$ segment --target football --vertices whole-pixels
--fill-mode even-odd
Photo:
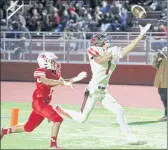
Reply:
[[[145,10],[142,6],[138,5],[134,5],[131,7],[131,11],[134,16],[138,19],[143,18],[145,18],[147,13],[146,12]]]

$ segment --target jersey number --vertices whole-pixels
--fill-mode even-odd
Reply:
[[[106,75],[110,74],[109,73],[109,71],[111,67],[111,60],[109,60],[108,63],[108,67],[106,71]]]

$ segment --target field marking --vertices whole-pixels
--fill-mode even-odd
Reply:
[[[127,138],[123,135],[122,134],[118,137],[117,138],[114,133],[114,136],[109,135],[105,135],[91,134],[86,133],[88,134],[80,134],[72,133],[68,133],[68,135],[70,135],[74,136],[79,137],[79,135],[83,137],[88,137],[89,136],[97,138],[97,137],[100,138],[102,137],[107,138],[113,138],[111,137],[115,138],[114,137],[118,139],[125,139]],[[46,134],[50,135],[50,133],[42,132],[33,132],[36,134],[40,133],[41,134]],[[151,137],[150,141],[153,141],[153,139],[158,140],[162,140],[164,139],[152,138]],[[68,132],[64,133],[67,134],[67,133]],[[166,136],[166,133],[165,134]]]
[[[128,115],[125,114],[125,117],[128,118],[138,118],[151,119],[158,119],[158,117],[148,116],[140,116],[130,115],[132,116]],[[89,115],[93,115],[98,116],[96,115],[101,116],[109,116],[114,117],[116,116],[112,113],[110,114],[106,114],[104,113],[105,114],[102,113],[98,114],[100,113],[92,113]],[[1,111],[1,116],[3,112],[10,112],[11,110],[6,109],[2,111],[2,108]],[[21,112],[28,113],[32,112],[30,111],[32,110],[28,111],[30,110],[21,110]],[[76,111],[75,109],[74,111]]]
[[[119,127],[119,125],[116,120],[114,121],[115,120],[111,120],[109,119],[108,121],[104,120],[100,121],[101,120],[92,119],[88,119],[87,122],[87,124],[97,124],[105,126],[106,124],[106,126],[109,125],[107,126]],[[68,118],[65,119],[64,117],[64,122],[69,123],[71,124],[72,122],[72,124],[77,123],[77,122]],[[24,121],[28,119],[28,117],[19,117],[19,124],[20,124],[24,123],[21,121]],[[3,119],[6,119],[10,120],[10,116],[1,116],[1,123]],[[127,121],[128,125],[135,122],[136,124],[136,121]],[[141,126],[141,124],[137,124],[136,126],[139,126],[137,125]],[[157,122],[154,121],[154,123],[160,123],[156,121]],[[147,121],[143,121],[141,122],[145,122]],[[47,122],[47,119],[46,120]]]
[[[118,136],[115,136],[118,134],[116,133],[112,135],[114,136],[110,135],[104,135],[94,134],[90,134],[86,133],[88,134],[83,133],[81,134],[82,133],[79,134],[69,133],[65,132],[67,133],[62,133],[62,136],[67,135],[65,136],[73,137],[77,138],[78,137],[87,139],[85,138],[103,138],[108,140],[111,139],[115,140],[119,140],[122,142],[119,144],[124,143],[122,144],[126,143],[126,137],[123,135],[122,134]],[[158,141],[161,142],[158,146],[161,144],[164,148],[167,148],[167,140],[166,138],[164,139],[153,138],[148,139],[146,138],[144,139],[144,135],[143,138],[144,141],[145,140],[148,142],[147,144],[141,146],[144,146],[142,147],[147,146],[153,146],[153,144],[152,143],[155,143],[156,140],[158,143]],[[46,137],[47,134],[47,136],[50,136],[50,133],[46,132],[37,132],[35,131],[31,134],[41,134],[45,136],[40,136],[40,138],[45,139],[47,138],[48,139],[48,137]],[[114,144],[116,147],[116,143],[115,141],[112,145]],[[142,137],[139,135],[138,137],[141,139]],[[124,145],[127,146],[131,146],[129,145]],[[153,142],[151,143],[149,143],[149,142]],[[162,145],[163,143],[164,145],[164,146]]]
[[[125,114],[125,117],[128,118],[138,118],[151,119],[158,119],[158,117],[148,116],[140,116],[130,115],[132,116],[128,115]],[[115,117],[115,115],[113,113],[109,114],[105,114],[99,113],[101,114],[97,113],[92,113],[89,115],[93,116],[92,115],[98,116],[96,115],[101,116],[108,116]],[[2,111],[1,109],[1,117],[4,111],[5,112],[9,112],[12,110],[4,110]],[[21,110],[21,112],[28,113],[32,112],[31,111],[25,110]]]

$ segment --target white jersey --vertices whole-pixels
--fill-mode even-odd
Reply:
[[[94,87],[95,87],[95,88],[99,86],[106,87],[108,86],[109,80],[111,76],[112,73],[116,67],[116,63],[117,61],[108,60],[102,64],[100,64],[96,63],[93,59],[93,57],[97,56],[101,56],[104,55],[104,52],[102,48],[100,47],[91,46],[91,47],[87,49],[89,50],[87,50],[90,62],[91,69],[92,73],[92,78],[90,82],[89,81],[89,86]],[[119,48],[115,46],[114,48],[117,49]]]

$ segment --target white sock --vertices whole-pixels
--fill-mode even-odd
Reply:
[[[116,115],[116,119],[118,123],[120,126],[120,127],[126,136],[128,136],[132,133],[131,132],[125,119],[124,115],[122,111],[118,111]]]
[[[81,117],[81,113],[80,113],[76,111],[70,110],[65,110],[67,109],[63,110],[70,115],[72,119],[73,120],[79,122],[80,122]]]

